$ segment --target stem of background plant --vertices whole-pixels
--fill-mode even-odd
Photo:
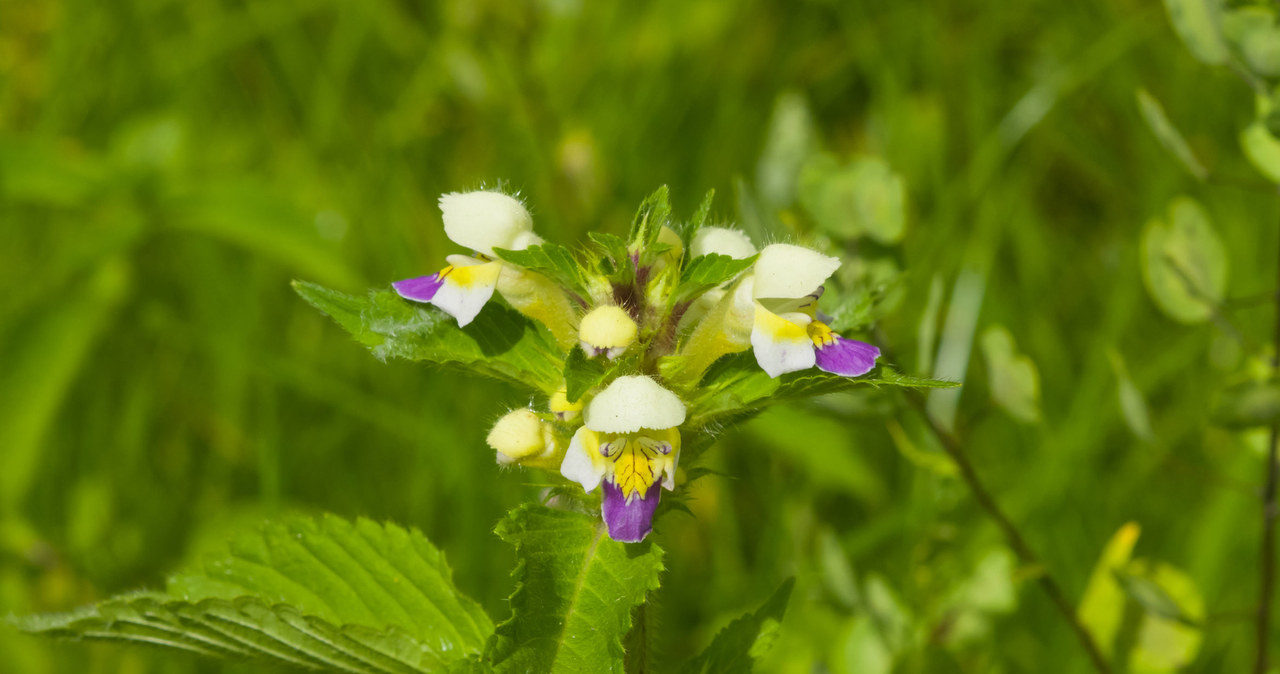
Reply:
[[[1063,618],[1071,627],[1081,645],[1085,649],[1094,668],[1101,674],[1110,674],[1112,670],[1090,633],[1079,620],[1073,606],[1060,586],[1025,540],[1020,531],[1004,512],[987,489],[955,436],[945,428],[928,412],[924,396],[916,389],[904,389],[905,394],[913,407],[920,413],[933,433],[957,468],[959,473],[980,506],[997,525],[1022,565],[1042,569],[1037,581]],[[886,362],[894,362],[893,356],[885,346],[887,340],[877,330],[877,341],[881,348]]]
[[[1265,674],[1269,666],[1269,634],[1275,582],[1275,526],[1277,515],[1277,447],[1280,442],[1280,421],[1275,421],[1271,426],[1264,488],[1262,496],[1263,533],[1261,545],[1259,599],[1257,609],[1255,674]],[[1280,375],[1280,305],[1276,305],[1276,313],[1273,361],[1273,376]],[[1277,278],[1280,278],[1280,255],[1278,255]]]

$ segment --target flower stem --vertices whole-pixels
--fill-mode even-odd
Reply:
[[[1277,449],[1280,442],[1280,420],[1272,422],[1267,459],[1265,483],[1262,495],[1262,513],[1263,527],[1260,560],[1260,579],[1256,623],[1256,651],[1254,673],[1265,674],[1269,666],[1269,636],[1275,580],[1275,527],[1277,516]],[[1275,353],[1272,360],[1273,376],[1280,375],[1280,306],[1277,305],[1275,327]],[[1277,277],[1280,278],[1280,260],[1278,260]]]
[[[1085,650],[1095,670],[1101,674],[1110,674],[1111,668],[1092,636],[1078,618],[1074,608],[1061,587],[1030,547],[1017,527],[1004,512],[987,489],[963,449],[958,439],[927,412],[924,396],[917,391],[907,388],[906,394],[913,407],[922,415],[929,427],[953,462],[979,505],[998,526],[1008,543],[1024,566],[1044,569],[1038,576],[1037,581],[1063,618],[1071,627],[1081,645]]]

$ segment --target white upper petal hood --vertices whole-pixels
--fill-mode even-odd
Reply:
[[[787,244],[772,244],[762,250],[754,266],[754,298],[801,298],[814,292],[832,275],[841,264],[838,258],[827,256],[808,248]]]
[[[727,255],[735,259],[744,259],[755,255],[757,250],[745,233],[733,229],[718,227],[703,227],[696,232],[691,243],[690,249],[693,257],[715,254]]]
[[[684,405],[676,394],[664,388],[649,377],[636,375],[619,377],[592,400],[585,410],[584,423],[591,430],[604,433],[630,433],[643,429],[660,430],[677,427],[685,421],[686,413]]]
[[[491,257],[495,257],[494,248],[517,250],[525,248],[541,241],[532,231],[531,215],[520,201],[503,193],[491,191],[442,194],[439,200],[446,236],[457,244]]]

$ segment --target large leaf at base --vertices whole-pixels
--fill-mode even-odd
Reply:
[[[22,630],[54,636],[131,642],[163,646],[202,654],[259,658],[299,666],[349,672],[442,672],[479,652],[492,632],[492,623],[477,603],[458,593],[442,555],[418,532],[362,520],[353,523],[332,516],[317,519],[295,519],[265,526],[259,533],[234,539],[225,554],[214,556],[171,579],[167,593],[124,596],[73,613],[22,618],[14,621]]]
[[[515,311],[495,302],[488,303],[471,324],[460,328],[453,318],[434,307],[414,304],[389,291],[372,291],[365,297],[350,295],[305,282],[295,281],[292,287],[310,304],[331,317],[382,360],[397,358],[463,366],[479,373],[511,381],[549,393],[554,392],[562,373],[563,363],[560,351],[551,335]]]
[[[917,388],[947,388],[957,386],[954,382],[905,376],[882,364],[868,375],[854,378],[831,374],[814,368],[773,378],[761,370],[750,351],[720,358],[708,371],[687,402],[692,415],[686,425],[693,429],[729,422],[754,413],[770,405],[844,391],[863,386],[887,386]]]
[[[659,583],[663,552],[653,543],[625,544],[610,539],[601,520],[586,514],[553,510],[538,505],[527,505],[510,513],[497,527],[498,536],[516,547],[517,565],[514,575],[518,585],[511,598],[513,617],[499,625],[487,656],[499,672],[623,672],[623,639],[630,628],[632,611]]]
[[[750,672],[755,659],[765,654],[772,645],[786,609],[789,597],[794,585],[794,579],[788,579],[760,609],[734,621],[719,632],[705,651],[685,664],[680,670],[681,674],[700,674]]]

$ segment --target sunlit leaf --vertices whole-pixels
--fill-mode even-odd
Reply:
[[[1194,660],[1199,651],[1204,636],[1200,627],[1205,617],[1204,604],[1193,579],[1184,572],[1165,563],[1147,560],[1134,560],[1117,574],[1127,595],[1139,603],[1146,612],[1138,631],[1137,640],[1129,657],[1129,671],[1135,674],[1168,674],[1188,665]]]
[[[754,264],[756,256],[743,259],[735,259],[729,256],[713,253],[692,258],[682,271],[677,288],[672,295],[671,303],[675,305],[689,300],[704,292],[731,280]]]
[[[1116,573],[1129,562],[1133,549],[1140,534],[1140,527],[1135,523],[1130,522],[1121,527],[1106,544],[1092,572],[1079,606],[1077,614],[1080,621],[1093,637],[1100,650],[1109,656],[1115,648],[1115,640],[1123,619],[1125,603],[1125,594],[1117,580]]]
[[[1228,49],[1222,37],[1219,25],[1221,6],[1221,0],[1164,0],[1170,21],[1177,33],[1195,57],[1206,64],[1219,65],[1226,63],[1229,57]]]
[[[587,294],[582,268],[576,260],[571,250],[564,246],[553,243],[545,243],[518,250],[494,249],[500,259],[542,274],[569,289],[583,295]]]
[[[559,350],[550,334],[518,313],[491,301],[469,325],[460,328],[452,317],[433,307],[412,303],[389,291],[372,291],[364,297],[350,295],[305,282],[295,281],[293,287],[307,302],[332,318],[381,359],[396,358],[462,366],[479,373],[500,378],[550,394],[558,388],[563,366]]]
[[[224,552],[174,576],[167,592],[124,596],[73,613],[22,618],[14,621],[23,630],[51,636],[142,643],[207,655],[254,658],[301,667],[343,672],[404,674],[416,672],[444,672],[464,657],[478,655],[494,627],[479,605],[457,592],[442,555],[419,532],[363,520],[350,522],[333,517],[317,519],[296,518],[265,526],[259,533],[237,536]]]
[[[633,608],[658,586],[663,552],[653,543],[625,544],[609,539],[602,521],[590,515],[526,505],[510,513],[497,527],[498,536],[516,547],[517,566],[514,575],[518,586],[511,598],[512,617],[500,624],[485,656],[499,672],[623,672],[623,637],[631,627]]]
[[[1253,5],[1229,9],[1221,17],[1222,34],[1226,40],[1237,48],[1247,66],[1255,73],[1261,76],[1271,78],[1280,76],[1280,28],[1276,24],[1275,10],[1270,6]]]
[[[671,208],[669,200],[669,188],[664,185],[643,201],[634,218],[628,236],[629,247],[633,250],[652,250],[662,227],[670,224],[671,216]]]
[[[1182,135],[1169,119],[1162,105],[1144,89],[1138,89],[1137,96],[1140,112],[1161,145],[1183,165],[1193,176],[1202,181],[1208,177],[1208,171],[1200,162]]]
[[[772,378],[760,369],[752,353],[745,352],[724,357],[711,366],[689,401],[689,409],[699,411],[688,423],[695,428],[709,424],[726,422],[774,404],[866,386],[880,387],[885,386],[916,388],[950,388],[958,385],[953,382],[912,377],[900,374],[887,366],[881,366],[864,377],[851,378],[827,373],[817,369],[795,372]]]
[[[1209,319],[1226,291],[1228,268],[1226,253],[1203,208],[1195,201],[1186,196],[1173,199],[1166,219],[1152,219],[1144,228],[1141,245],[1143,277],[1149,292],[1159,308],[1172,318],[1184,323],[1202,322]]]
[[[989,370],[989,384],[993,400],[1015,418],[1026,423],[1034,423],[1040,419],[1040,398],[1039,375],[1034,362],[1027,356],[1018,352],[1012,336],[1005,327],[997,325],[986,328],[981,337],[981,345]]]

